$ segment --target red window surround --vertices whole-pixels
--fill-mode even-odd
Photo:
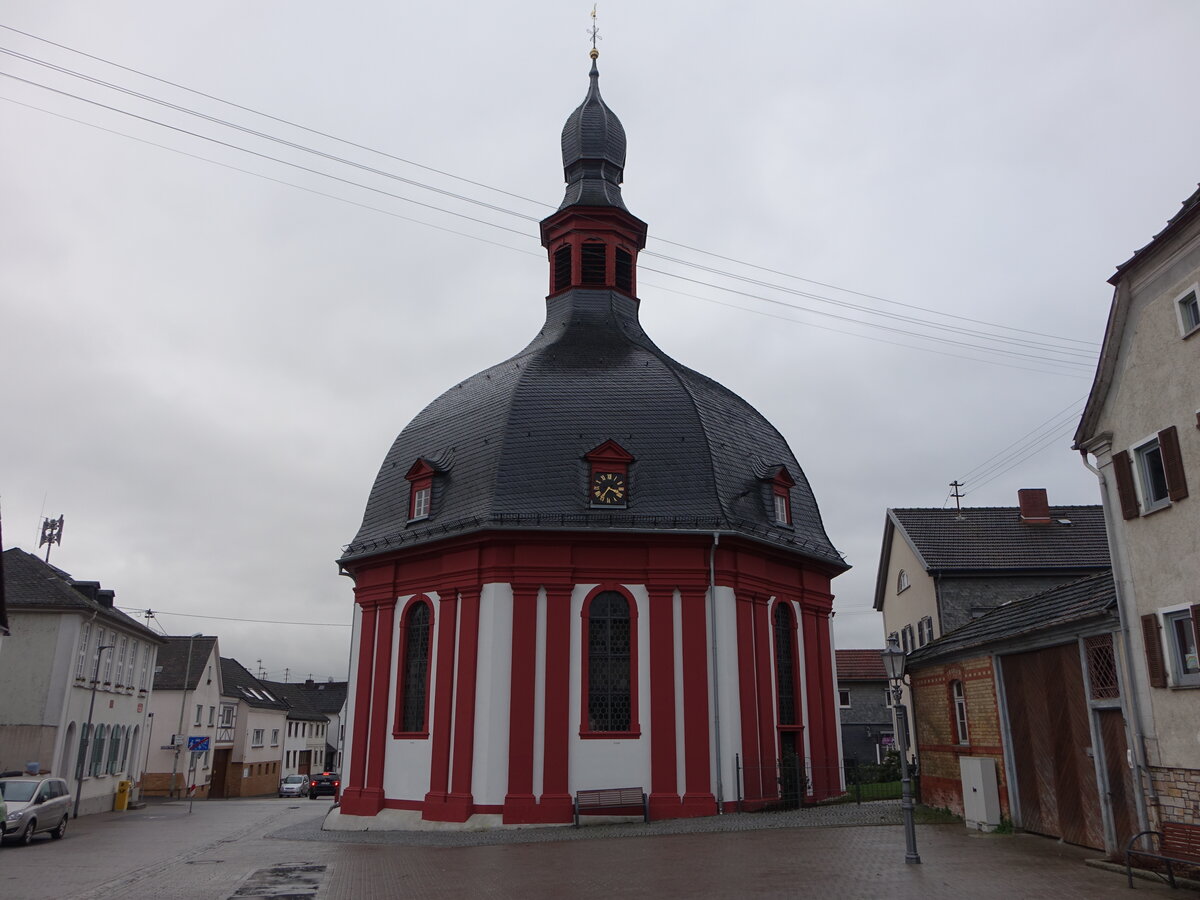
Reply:
[[[640,738],[641,734],[638,707],[639,684],[638,675],[638,610],[636,601],[626,589],[618,584],[600,584],[589,592],[582,605],[581,618],[580,737],[584,739],[603,739]],[[609,591],[621,594],[629,605],[629,684],[630,722],[628,731],[592,731],[588,720],[589,706],[589,618],[592,601],[599,595]]]
[[[792,521],[790,503],[790,489],[795,486],[795,482],[788,472],[786,467],[780,466],[771,481],[772,485],[772,517],[776,524],[791,525]]]
[[[414,739],[427,739],[429,735],[429,711],[435,627],[434,605],[426,595],[418,595],[411,598],[406,604],[400,618],[398,662],[396,672],[396,706],[392,737]],[[408,628],[415,610],[422,604],[427,607],[429,640],[424,677],[424,709],[422,718],[423,724],[420,731],[409,732],[403,731],[404,713],[404,703],[406,695],[406,678],[408,663]]]
[[[405,475],[410,484],[410,493],[408,517],[409,521],[424,519],[432,515],[432,485],[435,469],[423,459],[418,458]]]

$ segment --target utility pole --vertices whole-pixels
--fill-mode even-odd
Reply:
[[[189,636],[185,676],[181,691],[181,703],[178,730],[174,736],[175,750],[172,769],[172,775],[169,796],[174,797],[175,795],[179,758],[182,746],[179,740],[183,735],[184,720],[190,676],[192,653],[194,638],[202,635],[202,633],[196,633]]]
[[[45,545],[46,549],[45,562],[49,561],[51,545],[56,544],[61,544],[64,521],[64,516],[60,514],[57,520],[49,518],[43,518],[39,547]]]
[[[956,502],[956,519],[960,519],[962,518],[960,501],[964,495],[960,492],[960,488],[964,486],[964,484],[956,480],[951,482],[949,486],[952,488],[952,495]]]

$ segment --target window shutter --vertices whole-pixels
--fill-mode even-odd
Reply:
[[[1188,493],[1176,426],[1172,426],[1158,433],[1158,438],[1167,485],[1169,499],[1174,502],[1188,497]]]
[[[1113,456],[1114,469],[1123,518],[1127,520],[1137,518],[1139,513],[1136,491],[1134,484],[1131,455],[1126,451],[1120,451]]]
[[[1167,684],[1161,643],[1159,636],[1159,624],[1155,614],[1146,614],[1141,617],[1143,635],[1150,685],[1157,688],[1165,688]]]

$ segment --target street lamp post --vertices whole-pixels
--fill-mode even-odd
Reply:
[[[174,737],[175,751],[173,760],[172,773],[169,796],[175,798],[176,782],[180,753],[183,746],[177,741],[183,734],[184,721],[187,699],[188,687],[190,683],[190,676],[192,653],[194,639],[203,633],[196,633],[189,636],[188,648],[184,681],[181,692],[181,704],[178,729]]]
[[[895,637],[891,637],[885,650],[881,653],[885,669],[890,682],[894,705],[897,710],[902,793],[901,808],[903,813],[906,844],[905,864],[920,864],[921,860],[916,847],[914,816],[914,806],[911,781],[907,757],[908,752],[907,725],[905,710],[902,704],[906,654]]]
[[[82,739],[77,769],[77,786],[73,814],[73,818],[78,818],[80,806],[84,768],[87,764],[88,752],[91,736],[95,699],[98,682],[98,675],[102,655],[104,651],[114,649],[115,645],[104,645],[97,648],[96,661],[94,675],[92,682],[88,719]]]

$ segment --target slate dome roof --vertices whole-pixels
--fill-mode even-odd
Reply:
[[[396,438],[376,478],[359,531],[343,553],[344,562],[477,531],[517,530],[733,533],[798,552],[838,572],[848,568],[826,535],[810,485],[782,435],[751,405],[721,385],[675,361],[655,345],[638,322],[638,300],[616,289],[575,286],[548,297],[545,325],[522,352],[457,384],[428,405]],[[598,74],[593,62],[587,99],[569,116],[562,140],[567,189],[563,207],[623,206],[619,187],[625,156],[624,128],[599,97]],[[628,468],[628,508],[591,508],[588,492],[589,464],[584,456],[610,439],[634,457]],[[420,459],[434,472],[430,517],[409,523],[409,471]],[[791,525],[774,522],[773,479],[783,466],[796,484],[790,489]]]

